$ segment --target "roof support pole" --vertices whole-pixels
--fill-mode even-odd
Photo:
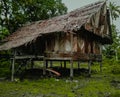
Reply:
[[[44,57],[43,62],[43,75],[46,75],[46,59]]]
[[[100,66],[100,72],[102,72],[102,62],[99,62]]]
[[[35,61],[31,60],[31,69],[35,68],[34,67],[34,62]]]
[[[70,78],[72,81],[73,77],[73,60],[70,60]]]
[[[73,80],[73,59],[71,57],[70,64],[70,79]],[[72,33],[70,37],[71,39],[71,55],[73,52],[73,35]]]
[[[12,70],[11,77],[11,81],[14,81],[14,75],[15,63],[15,59],[16,51],[14,49],[13,53],[13,57],[11,61],[13,62],[11,62],[12,64]]]
[[[88,63],[88,73],[90,77],[91,75],[91,66],[92,62],[91,59]]]
[[[64,68],[66,68],[66,61],[64,59]]]
[[[62,69],[62,61],[60,61],[60,65]]]
[[[12,58],[11,62],[12,60],[12,72],[11,77],[11,81],[14,81],[14,68],[15,62],[15,58]]]
[[[80,69],[80,61],[78,59],[78,69]]]
[[[52,69],[53,65],[53,62],[51,60],[50,62],[50,66]]]
[[[48,61],[46,59],[46,68],[48,68]]]

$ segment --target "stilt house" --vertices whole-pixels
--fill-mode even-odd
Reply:
[[[39,21],[28,24],[20,28],[5,39],[4,38],[5,42],[0,46],[0,50],[7,50],[11,49],[15,50],[15,54],[13,59],[23,59],[30,58],[34,59],[43,60],[45,64],[43,65],[46,65],[46,61],[70,61],[71,66],[70,71],[70,75],[72,78],[73,74],[73,61],[80,61],[89,62],[96,61],[101,62],[102,60],[102,45],[112,43],[110,23],[110,19],[109,10],[107,9],[106,2],[102,1],[98,1],[100,2],[93,3],[75,10],[67,14],[60,16],[54,17],[50,19],[44,20]]]

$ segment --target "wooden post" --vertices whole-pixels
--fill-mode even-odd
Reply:
[[[64,61],[64,68],[66,68],[66,61]]]
[[[33,59],[32,61],[31,59],[31,69],[33,69],[34,63]],[[27,66],[27,63],[26,64]]]
[[[102,72],[102,62],[100,62],[100,72]]]
[[[46,75],[46,59],[44,57],[43,62],[44,62],[43,65],[43,75]]]
[[[73,75],[74,77],[73,72],[74,74],[73,69],[73,59],[71,59],[70,62],[70,79],[73,80]],[[71,34],[71,56],[73,52],[73,34]],[[73,57],[73,56],[72,55],[72,57]]]
[[[73,77],[73,60],[70,60],[70,78],[72,81]]]
[[[80,69],[80,61],[78,61],[78,69]]]
[[[15,62],[15,58],[13,58],[12,61],[12,70],[11,81],[14,81],[14,68]]]
[[[60,61],[61,69],[62,67],[62,61]]]
[[[48,61],[46,61],[46,68],[48,68]]]
[[[14,81],[14,75],[15,63],[15,59],[16,51],[14,49],[13,54],[14,54],[12,60],[12,72],[11,77],[11,81]]]
[[[88,68],[89,72],[88,71],[90,77],[91,75],[91,65],[92,61],[90,60],[88,64]]]
[[[50,61],[50,67],[54,67],[52,65],[52,61]]]

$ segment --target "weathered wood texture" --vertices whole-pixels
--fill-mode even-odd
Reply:
[[[48,34],[56,33],[57,35],[59,32],[68,33],[79,32],[82,28],[82,27],[87,31],[93,35],[99,36],[101,39],[100,43],[104,44],[108,44],[111,43],[110,27],[109,16],[107,9],[106,1],[100,1],[92,4],[90,4],[81,8],[79,8],[65,15],[60,16],[45,20],[39,21],[34,22],[24,26],[25,27],[22,27],[17,30],[13,34],[9,36],[6,39],[2,40],[6,42],[0,46],[0,50],[8,50],[12,48],[17,48],[21,46],[26,46],[27,44],[29,48],[24,48],[25,50],[30,49],[36,53],[37,55],[37,50],[42,52],[44,48],[41,48],[41,50],[40,50],[36,48],[36,44],[37,44],[41,44],[44,47],[45,43],[44,42],[40,43],[39,42],[37,43],[38,37],[40,41],[47,40],[43,38]],[[67,44],[69,44],[70,40],[69,39],[69,35],[66,36],[62,38],[66,38],[66,40],[62,40]],[[61,46],[63,51],[64,49],[68,51],[70,50],[69,46],[71,45],[64,45],[67,46],[63,49],[62,45]],[[49,42],[51,41],[52,37],[53,36],[49,37],[48,38]],[[74,36],[74,40],[73,43],[75,43],[76,39]],[[74,50],[76,50],[76,46],[74,44]],[[84,33],[85,32],[82,32],[86,35],[88,35]],[[35,41],[36,43],[35,45],[34,43]],[[38,45],[37,46],[37,47],[39,46],[40,49],[40,46]],[[67,38],[68,36],[68,40]],[[52,43],[51,46],[52,47]],[[52,48],[50,49],[52,50]],[[59,40],[59,37],[58,38]],[[48,46],[48,43],[47,44]],[[57,47],[56,48],[57,50]]]

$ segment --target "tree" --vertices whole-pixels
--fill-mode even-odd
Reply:
[[[111,14],[112,20],[117,20],[115,19],[119,18],[120,12],[120,6],[118,6],[113,2],[114,3],[110,2],[109,5],[110,12]]]
[[[116,27],[117,26],[113,24],[111,25],[112,31],[112,35],[113,43],[109,45],[105,46],[105,52],[104,53],[107,58],[114,58],[115,57],[117,61],[118,59],[118,51],[120,47],[120,35],[118,34],[119,32]]]
[[[31,22],[41,20],[50,18],[56,16],[64,14],[67,12],[67,8],[66,7],[62,2],[61,0],[1,0],[0,3],[0,25],[1,29],[2,27],[6,28],[9,32],[10,33],[14,32],[19,27],[24,26],[22,25],[28,22]]]
[[[119,19],[120,13],[120,6],[118,6],[113,2],[112,4],[110,1],[109,6],[110,12],[112,20],[112,25],[111,26],[112,30],[112,34],[113,44],[111,45],[105,46],[105,53],[104,51],[105,55],[109,58],[111,58],[115,57],[117,61],[118,59],[118,51],[120,48],[120,34],[116,27],[117,26],[113,24],[113,20],[114,22],[118,17]]]

